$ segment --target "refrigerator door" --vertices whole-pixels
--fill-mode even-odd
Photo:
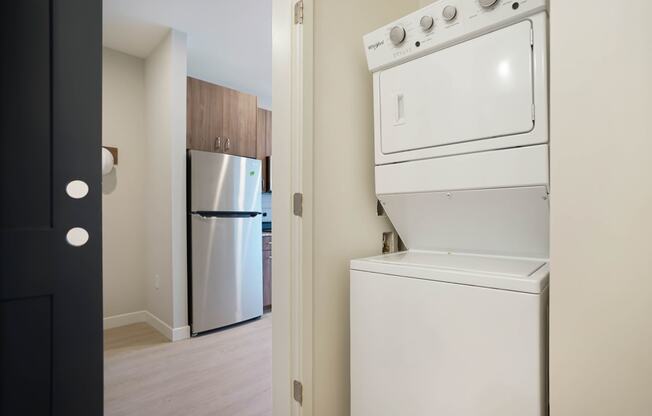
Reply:
[[[190,212],[230,212],[234,211],[261,212],[260,194],[262,189],[261,174],[261,164],[259,160],[224,154],[189,150],[190,176],[191,180],[190,189]]]
[[[242,217],[206,217],[192,213],[191,218],[192,259],[191,274],[191,302],[192,306],[191,326],[193,334],[229,325],[257,317],[263,314],[262,291],[262,254],[261,215]]]

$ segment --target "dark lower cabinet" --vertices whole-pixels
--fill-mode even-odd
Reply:
[[[271,309],[272,303],[272,261],[271,240],[271,236],[264,236],[263,239],[263,307],[267,310]]]

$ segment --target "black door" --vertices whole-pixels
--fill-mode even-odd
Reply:
[[[101,245],[101,41],[102,13],[101,0],[4,0],[0,9],[0,336],[0,415],[17,415],[93,416],[102,414],[103,399]],[[76,200],[66,193],[67,184],[74,180],[84,181],[90,189],[85,197]],[[83,228],[89,236],[86,244],[76,247],[67,242],[68,231],[76,227]]]

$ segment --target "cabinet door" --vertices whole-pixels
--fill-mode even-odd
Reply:
[[[267,308],[271,307],[272,301],[272,253],[271,249],[272,239],[268,234],[263,237],[263,307]]]
[[[272,112],[270,111],[258,108],[257,111],[257,158],[262,160],[266,157],[272,156],[271,155],[272,146],[271,148],[272,124]]]
[[[272,259],[271,250],[269,251],[263,251],[263,307],[266,308],[271,307],[272,303],[272,262],[271,264]]]
[[[265,111],[265,116],[266,120],[265,125],[265,156],[272,156],[272,111]]]
[[[218,137],[223,136],[223,100],[225,88],[200,80],[189,77],[187,79],[187,149],[217,152],[221,151],[218,141]]]
[[[252,158],[256,158],[256,138],[257,134],[256,127],[257,105],[257,97],[229,89],[223,89],[223,114],[224,136],[226,141],[224,145],[224,152],[235,155]]]
[[[266,149],[267,141],[267,136],[266,138],[267,130],[266,124],[267,118],[267,111],[258,107],[257,112],[257,118],[256,122],[257,128],[257,135],[256,142],[257,148],[256,155],[257,159],[263,160],[267,155],[267,147]]]
[[[267,124],[269,119],[268,115],[270,112],[266,110],[258,108],[257,111],[257,118],[256,123],[257,127],[256,148],[257,146],[256,156],[262,163],[262,192],[267,192],[270,190],[268,185],[269,185],[267,160],[266,157],[269,156],[267,145],[269,140],[267,136],[268,132]]]

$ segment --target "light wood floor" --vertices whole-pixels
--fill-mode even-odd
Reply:
[[[260,319],[218,332],[172,343],[146,324],[136,324],[105,331],[105,416],[246,416],[271,415],[271,368],[272,318],[270,313]]]

